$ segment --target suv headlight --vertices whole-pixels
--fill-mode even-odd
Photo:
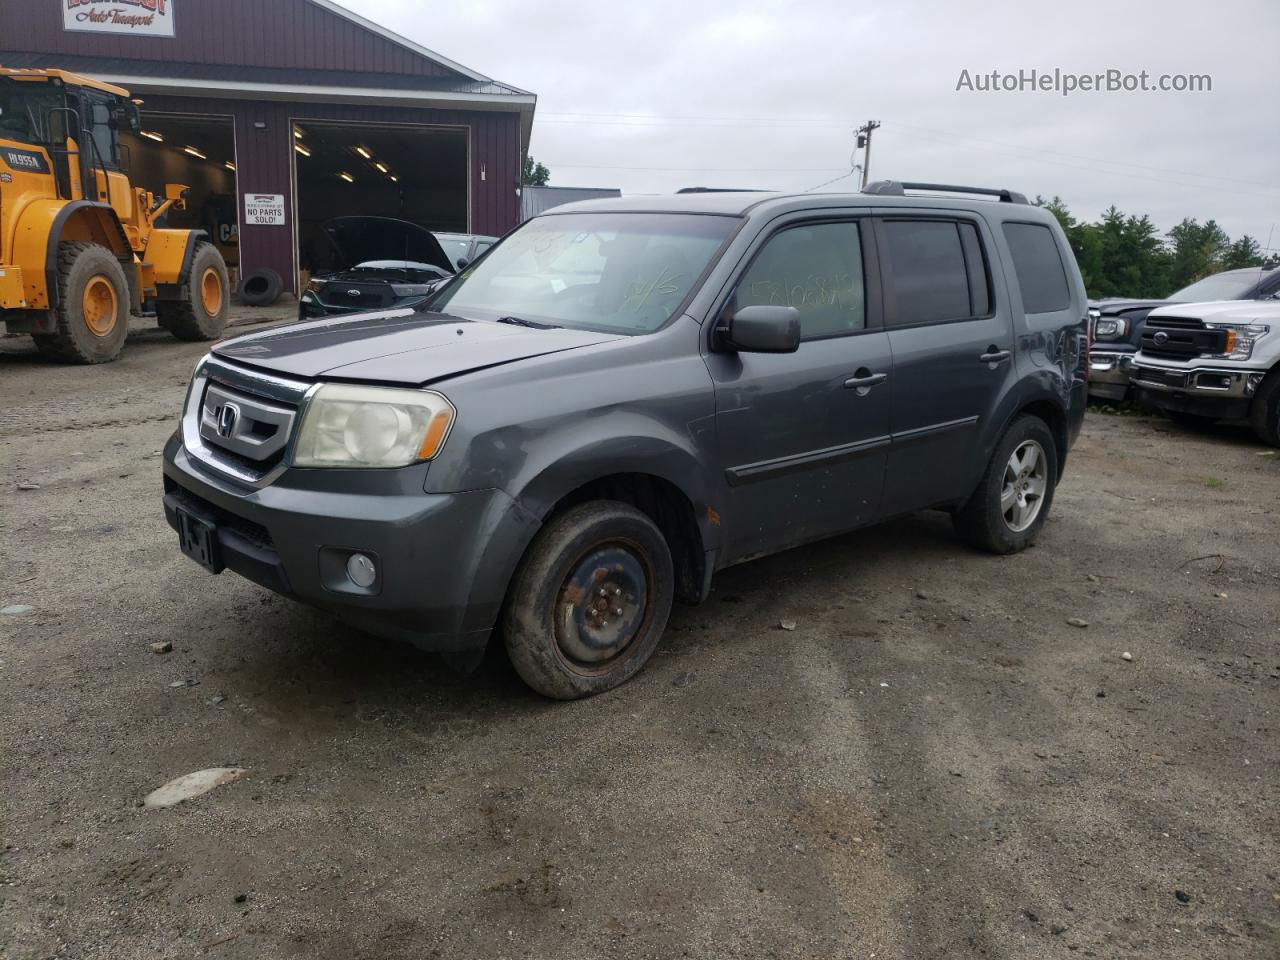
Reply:
[[[1226,343],[1222,353],[1211,356],[1216,359],[1246,360],[1250,358],[1256,341],[1270,333],[1270,326],[1265,324],[1250,324],[1206,322],[1205,327],[1212,330],[1222,330],[1226,332]]]
[[[294,465],[302,467],[398,467],[432,459],[442,448],[454,420],[455,410],[443,395],[430,391],[332,383],[321,385],[311,397],[303,418],[293,459]]]
[[[1125,336],[1127,332],[1127,320],[1122,317],[1099,317],[1094,320],[1094,336],[1098,339],[1113,339]]]

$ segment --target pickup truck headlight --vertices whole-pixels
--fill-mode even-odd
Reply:
[[[1246,360],[1250,358],[1256,342],[1270,332],[1270,326],[1265,324],[1248,324],[1213,322],[1205,322],[1206,329],[1221,330],[1226,331],[1226,343],[1223,352],[1212,356],[1215,359]]]
[[[293,459],[294,465],[302,467],[398,467],[432,459],[441,449],[452,425],[455,410],[443,395],[429,391],[333,383],[321,385],[311,397],[303,418]]]
[[[1098,339],[1115,339],[1125,336],[1127,332],[1127,320],[1122,317],[1099,317],[1094,320],[1094,336]]]

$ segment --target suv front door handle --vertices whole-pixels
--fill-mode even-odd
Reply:
[[[991,364],[993,367],[1007,360],[1011,357],[1011,351],[997,349],[994,345],[988,348],[989,351],[979,356],[980,362]]]
[[[844,381],[844,388],[849,389],[854,389],[858,396],[866,396],[872,388],[887,379],[888,373],[872,373],[865,368],[861,368],[851,377]]]

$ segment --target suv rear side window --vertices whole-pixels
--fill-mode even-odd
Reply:
[[[987,315],[991,308],[986,266],[976,228],[968,221],[922,220],[885,220],[882,224],[890,265],[890,288],[896,308],[888,318],[889,326],[904,326],[970,319]]]
[[[800,314],[802,340],[844,335],[866,328],[865,292],[860,228],[857,222],[811,224],[787,228],[770,238],[739,281],[736,291],[734,309],[757,305],[779,305],[796,307]]]
[[[1025,312],[1029,314],[1053,312],[1068,309],[1071,301],[1066,272],[1052,231],[1046,225],[1012,222],[1005,222],[1002,227],[1009,246]]]

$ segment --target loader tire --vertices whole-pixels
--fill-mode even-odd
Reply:
[[[130,292],[123,268],[111,251],[97,244],[85,242],[59,244],[57,264],[57,305],[53,311],[55,329],[53,333],[35,335],[34,339],[40,352],[51,359],[72,363],[93,364],[113,361],[122,349],[128,332]]]
[[[221,255],[211,243],[199,242],[195,248],[190,269],[188,288],[190,292],[187,300],[165,300],[157,303],[157,313],[159,324],[179,340],[192,342],[214,340],[221,336],[227,324],[230,302],[230,290],[226,265]]]

